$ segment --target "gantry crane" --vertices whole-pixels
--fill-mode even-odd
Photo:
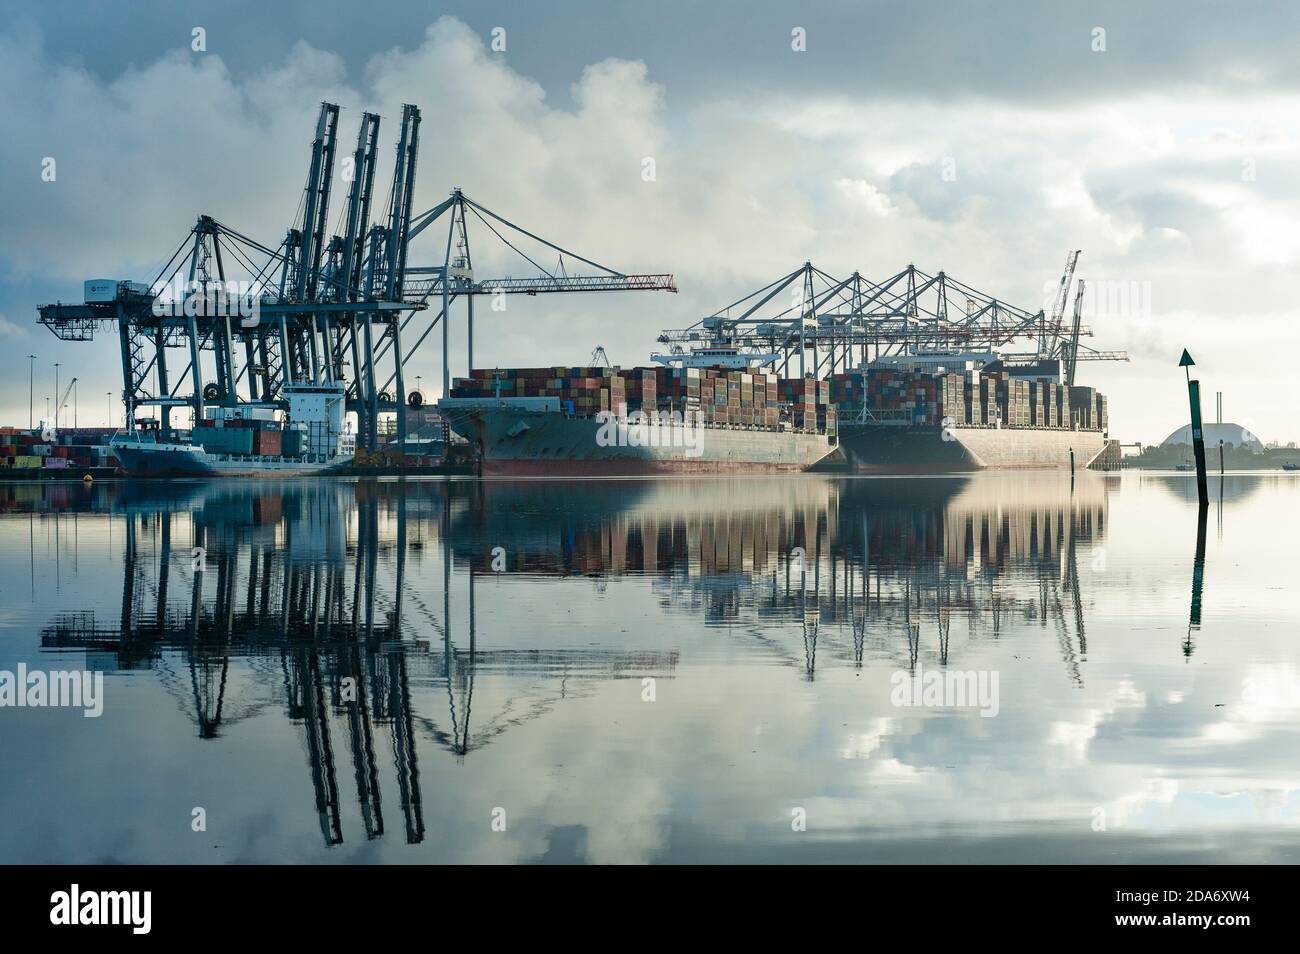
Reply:
[[[911,265],[877,284],[856,271],[841,280],[808,262],[686,328],[665,330],[657,339],[679,355],[689,347],[734,348],[757,359],[775,355],[782,374],[790,375],[792,359],[797,359],[797,375],[833,373],[889,355],[1001,352],[1018,340],[1065,342],[1066,332],[1058,315],[1049,321],[1041,310],[1035,314],[982,292],[941,271],[931,275]],[[1125,352],[1101,352],[1078,345],[1078,338],[1092,332],[1076,320],[1072,331],[1070,360],[1128,360]],[[1034,361],[1062,357],[1060,344],[1022,355],[1002,355],[1018,361]],[[1078,253],[1072,253],[1066,267],[1076,261]]]
[[[327,229],[338,142],[339,106],[321,103],[299,215],[277,247],[265,245],[210,216],[202,214],[149,286],[121,281],[107,299],[40,307],[40,321],[62,340],[91,341],[98,329],[115,329],[119,335],[126,427],[134,428],[139,410],[155,408],[162,431],[171,431],[171,409],[189,406],[197,423],[209,407],[287,409],[291,390],[334,392],[357,417],[364,446],[377,446],[379,414],[396,412],[398,441],[406,437],[404,365],[437,325],[442,324],[444,394],[450,385],[448,315],[455,299],[466,298],[470,366],[473,360],[473,297],[480,295],[626,290],[676,290],[671,274],[628,275],[595,263],[518,226],[456,190],[435,208],[413,215],[421,114],[416,105],[404,105],[388,202],[377,215],[374,195],[380,116],[363,112],[347,175],[350,185],[338,235]],[[528,263],[535,276],[475,279],[466,220],[471,216]],[[411,240],[450,212],[446,249],[431,266],[408,265]],[[442,307],[410,348],[403,348],[402,331],[438,297]],[[558,267],[547,269],[523,248],[528,241],[559,255]],[[188,362],[179,375],[172,374],[168,359],[178,348]],[[568,274],[566,260],[593,268],[593,274]],[[380,384],[382,358],[389,361],[392,373]]]

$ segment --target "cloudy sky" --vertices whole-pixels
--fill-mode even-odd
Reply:
[[[581,364],[599,344],[620,364],[645,363],[660,328],[684,326],[810,259],[830,273],[889,276],[911,261],[1033,310],[1044,306],[1070,248],[1083,249],[1078,273],[1096,287],[1132,289],[1130,308],[1088,315],[1095,347],[1129,350],[1132,363],[1085,365],[1084,377],[1111,395],[1113,437],[1158,441],[1186,419],[1186,401],[1176,363],[1184,345],[1197,357],[1211,415],[1214,390],[1225,391],[1225,415],[1269,440],[1296,441],[1296,306],[1287,281],[1300,258],[1300,232],[1290,225],[1300,201],[1300,73],[1292,57],[1300,9],[1286,4],[1098,3],[1086,10],[1030,3],[753,3],[596,5],[573,2],[343,5],[139,2],[130,7],[53,0],[38,6],[0,1],[0,316],[0,422],[27,423],[28,354],[37,354],[36,416],[53,389],[53,362],[79,377],[79,423],[102,423],[120,383],[115,340],[65,345],[35,324],[38,303],[79,299],[86,277],[151,279],[202,212],[274,246],[298,209],[318,102],[342,105],[341,141],[351,142],[362,109],[383,115],[383,194],[402,102],[424,111],[417,206],[430,207],[455,188],[566,247],[624,271],[674,272],[681,293],[524,297],[476,326],[476,365]],[[407,366],[430,386],[441,374],[438,347],[426,346]],[[524,272],[479,245],[475,272]],[[464,373],[463,327],[454,324],[453,373]],[[206,30],[206,52],[191,50],[193,28]],[[41,181],[44,158],[56,159],[57,180]],[[806,51],[791,49],[795,27],[806,34]],[[496,27],[504,29],[505,51],[491,49]],[[655,179],[642,177],[645,158],[655,159]]]

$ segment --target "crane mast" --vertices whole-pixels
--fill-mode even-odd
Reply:
[[[1081,250],[1076,250],[1068,253],[1065,267],[1054,303],[1050,321],[1041,326],[1039,345],[1039,354],[1044,357],[1059,356],[1060,340],[1060,327],[1068,297],[1071,284]]]
[[[1085,285],[1085,280],[1081,278],[1078,282],[1074,306],[1072,332],[1067,344],[1069,350],[1066,365],[1066,383],[1069,387],[1074,385],[1079,355],[1079,342]]]

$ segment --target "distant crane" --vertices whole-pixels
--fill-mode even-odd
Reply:
[[[1070,287],[1081,250],[1075,250],[1068,253],[1065,267],[1055,300],[1050,322],[1041,326],[1039,348],[1040,354],[1049,355],[1057,353],[1060,336],[1060,325],[1068,298]]]
[[[941,270],[932,275],[912,265],[878,283],[855,271],[845,279],[836,277],[809,262],[687,327],[664,330],[657,339],[672,354],[685,354],[688,349],[736,348],[751,356],[776,355],[774,364],[783,375],[835,373],[889,355],[1003,351],[1018,340],[1043,344],[1050,334],[1051,347],[1013,357],[1035,361],[1061,357],[1060,346],[1066,337],[1060,323],[1066,299],[1062,299],[1050,324],[1044,311],[1031,312],[975,289]],[[1125,352],[1102,352],[1079,344],[1076,360],[1128,360]],[[1068,289],[1079,252],[1071,252],[1061,287]],[[1077,335],[1092,335],[1091,330],[1080,325]]]
[[[58,418],[58,412],[65,407],[69,396],[77,382],[77,378],[73,377],[56,405],[55,412],[55,417],[56,423]],[[75,419],[74,421],[74,429],[75,427]]]
[[[603,366],[607,368],[612,367],[604,347],[599,345],[593,351],[589,362],[590,366],[595,367],[601,366],[600,362],[603,362]]]
[[[1074,386],[1079,353],[1079,343],[1083,300],[1085,289],[1085,280],[1081,278],[1078,282],[1074,306],[1072,329],[1071,335],[1067,343],[1068,353],[1066,364],[1066,386]]]

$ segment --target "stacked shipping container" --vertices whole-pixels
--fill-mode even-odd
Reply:
[[[802,378],[782,379],[778,381],[778,400],[788,407],[790,422],[794,430],[833,434],[837,432],[838,410],[831,404],[831,381],[819,380],[807,376]]]
[[[41,434],[10,427],[0,427],[0,469],[15,470],[50,469],[70,469],[78,470],[108,468],[116,468],[119,464],[110,452],[107,442],[113,431],[105,428],[86,428],[61,431],[48,440]]]
[[[621,411],[627,408],[627,395],[624,378],[614,369],[603,367],[551,367],[545,368],[473,369],[469,378],[454,379],[450,397],[491,397],[498,394],[503,397],[557,397],[569,412],[584,415],[593,415],[602,411]],[[645,398],[643,378],[637,389],[638,398]]]
[[[450,396],[456,398],[515,397],[558,397],[567,412],[587,416],[603,411],[619,414],[639,411],[698,415],[707,423],[776,429],[786,420],[797,430],[833,432],[837,415],[830,401],[829,382],[806,379],[782,380],[772,373],[720,368],[678,368],[662,366],[652,368],[612,369],[608,368],[474,369],[469,378],[456,378]]]
[[[922,425],[939,425],[947,418],[955,425],[992,426],[1108,430],[1105,397],[1089,387],[1066,388],[1054,382],[1019,378],[1004,372],[973,372],[938,374],[882,368],[836,374],[830,380],[833,403],[842,414],[857,418],[865,407],[874,422]]]

